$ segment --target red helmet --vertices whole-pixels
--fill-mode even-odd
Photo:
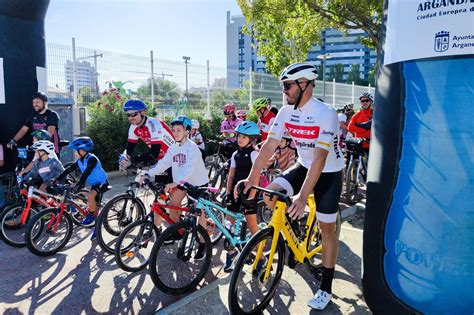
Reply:
[[[234,114],[236,108],[235,104],[231,103],[227,103],[229,104],[225,104],[223,110],[224,115],[229,115]]]

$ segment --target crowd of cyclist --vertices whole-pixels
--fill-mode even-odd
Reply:
[[[247,109],[237,109],[234,104],[225,104],[222,111],[225,117],[220,126],[222,147],[228,159],[229,169],[223,202],[228,210],[244,213],[251,235],[259,231],[256,209],[243,202],[236,189],[238,184],[243,184],[246,190],[252,185],[258,184],[259,174],[264,169],[277,169],[280,175],[270,184],[269,189],[284,191],[290,196],[294,196],[294,203],[289,209],[290,216],[295,219],[302,215],[309,194],[315,192],[317,214],[323,241],[323,266],[321,287],[307,305],[317,309],[324,309],[331,299],[332,293],[331,287],[338,249],[337,240],[332,236],[334,229],[342,187],[344,164],[343,151],[345,138],[353,137],[365,139],[364,148],[369,149],[373,98],[369,92],[362,93],[359,98],[362,110],[355,114],[352,104],[337,111],[327,104],[313,97],[313,91],[317,74],[315,66],[308,63],[297,63],[285,68],[280,75],[284,93],[288,103],[279,110],[273,106],[269,98],[258,98],[248,108],[258,116],[258,123],[247,120]],[[123,105],[130,127],[124,150],[119,159],[119,169],[124,171],[134,164],[141,163],[151,166],[142,177],[142,181],[155,180],[166,182],[165,192],[170,195],[169,205],[179,206],[186,196],[185,191],[176,189],[178,184],[184,181],[196,186],[208,186],[209,180],[205,167],[206,142],[199,130],[200,123],[185,116],[174,117],[169,126],[163,121],[146,115],[147,107],[143,100],[131,99]],[[65,169],[59,159],[58,115],[47,108],[47,96],[39,92],[33,98],[33,106],[37,115],[33,115],[7,145],[10,150],[30,130],[33,138],[31,149],[34,153],[31,163],[18,174],[30,185],[34,185],[44,191],[54,192],[53,188],[56,184],[64,182],[68,174],[78,170],[81,174],[74,186],[74,191],[80,190],[87,184],[89,188],[87,199],[89,214],[83,220],[84,225],[95,221],[97,210],[97,200],[108,188],[108,179],[99,157],[93,154],[94,142],[88,137],[80,137],[70,142],[69,147],[75,151],[75,162]],[[224,270],[230,273],[237,251],[228,250]],[[143,154],[134,154],[138,141],[143,141],[149,149]],[[180,213],[171,211],[170,216],[174,221],[179,221]],[[0,144],[0,167],[3,163],[3,148]],[[273,207],[275,201],[265,198],[266,205]],[[161,218],[155,216],[155,224],[161,228]],[[198,250],[195,259],[201,258],[203,253]]]

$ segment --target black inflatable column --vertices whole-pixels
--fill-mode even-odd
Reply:
[[[46,79],[43,75],[46,61],[45,54],[44,18],[49,4],[49,0],[2,0],[0,7],[0,56],[3,67],[3,78],[0,78],[0,93],[3,89],[4,102],[0,102],[0,141],[5,145],[14,135],[22,125],[26,117],[32,110],[31,96],[38,91],[38,72],[41,80]],[[25,137],[24,142],[30,141],[29,137]],[[37,67],[43,68],[38,71]],[[7,154],[7,158],[12,157]]]

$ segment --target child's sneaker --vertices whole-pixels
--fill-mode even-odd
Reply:
[[[194,260],[202,260],[205,256],[205,250],[206,248],[205,243],[199,243],[197,252],[196,253],[194,257]]]
[[[238,252],[234,250],[235,251],[229,252],[227,252],[226,257],[226,261],[223,269],[225,273],[230,272],[234,269],[233,262],[234,260],[237,255]]]
[[[83,225],[88,225],[94,222],[95,218],[95,217],[94,213],[90,213],[83,219],[85,220],[82,220],[80,224]]]
[[[312,299],[308,301],[308,306],[309,306],[314,309],[321,310],[323,310],[331,300],[332,294],[326,292],[319,289],[315,295]]]

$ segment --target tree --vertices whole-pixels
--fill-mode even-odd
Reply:
[[[371,86],[375,86],[376,84],[376,70],[375,65],[372,65],[372,66],[368,73],[368,82]]]
[[[177,102],[181,98],[182,94],[182,90],[179,88],[178,84],[172,81],[155,78],[154,81],[154,95],[156,101],[168,104],[173,104]],[[138,98],[143,99],[151,99],[151,79],[149,78],[146,83],[140,86],[137,90],[137,94]]]
[[[90,87],[83,87],[78,91],[78,95],[77,97],[78,103],[82,106],[86,106],[98,100],[99,96],[97,92],[94,88]]]
[[[377,0],[257,0],[251,1],[245,0],[238,0],[239,5],[247,21],[253,29],[247,31],[258,41],[258,54],[267,58],[267,69],[276,76],[282,68],[290,63],[305,60],[311,46],[320,41],[321,31],[327,28],[334,28],[343,32],[353,29],[362,29],[368,34],[366,38],[359,39],[365,46],[378,48],[380,37],[380,28],[382,19],[383,1]]]
[[[367,81],[366,81],[360,77],[360,65],[358,64],[353,64],[348,74],[348,76],[346,81],[348,84],[352,84],[353,81],[355,85],[367,85]]]
[[[327,77],[328,82],[329,81],[332,81],[334,78],[336,82],[343,82],[344,70],[344,65],[342,64],[336,64],[327,68],[329,68],[329,73]]]

